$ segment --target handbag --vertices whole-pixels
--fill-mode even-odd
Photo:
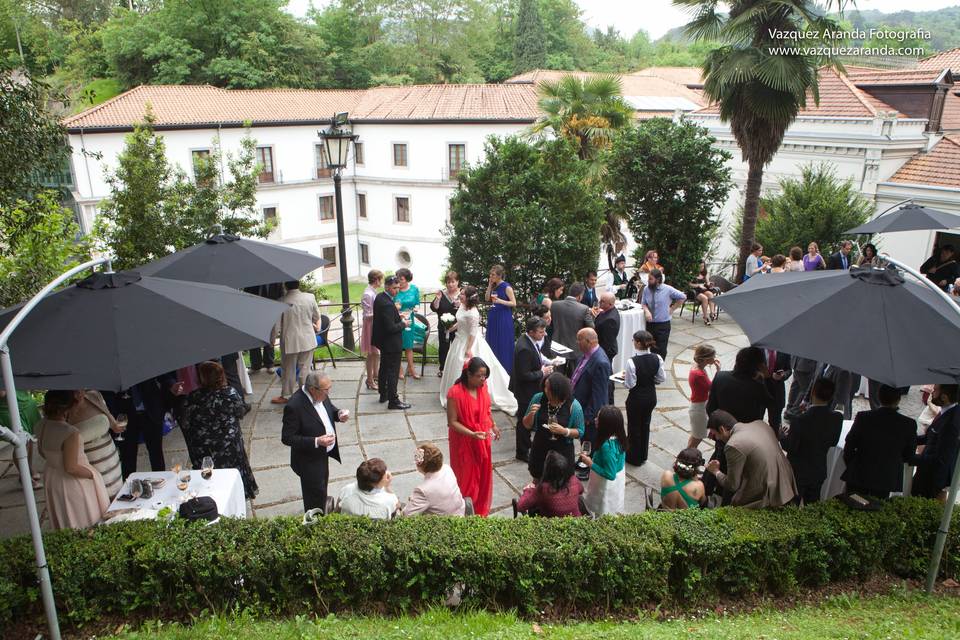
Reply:
[[[210,496],[199,496],[183,502],[179,508],[179,516],[187,521],[204,520],[212,522],[218,519],[219,515],[216,503]]]

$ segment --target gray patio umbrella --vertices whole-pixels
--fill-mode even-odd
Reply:
[[[904,206],[892,213],[885,213],[864,224],[844,232],[846,234],[866,234],[920,230],[931,230],[960,228],[960,215],[941,211],[911,203]]]
[[[956,382],[960,360],[960,315],[954,306],[923,284],[905,280],[896,270],[867,267],[833,271],[791,272],[751,278],[743,285],[716,298],[716,303],[736,320],[753,344],[830,364],[892,386],[900,387],[918,384]]]
[[[329,261],[304,251],[237,237],[229,234],[218,234],[201,243],[136,268],[141,275],[220,285],[239,288],[296,280],[320,267],[327,265]]]
[[[97,273],[76,284],[44,298],[12,335],[9,341],[16,387],[27,389],[64,389],[87,388],[118,391],[156,375],[221,355],[267,344],[273,326],[288,305],[244,293],[228,287],[142,276],[135,271],[115,273]],[[0,330],[19,312],[19,306],[0,311]]]

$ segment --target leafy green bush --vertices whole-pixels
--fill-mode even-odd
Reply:
[[[545,608],[592,613],[669,601],[700,602],[718,596],[781,593],[881,571],[917,578],[924,574],[940,512],[940,503],[917,499],[893,500],[879,512],[853,512],[835,501],[802,509],[751,511],[736,509],[659,513],[600,519],[548,519],[412,518],[386,522],[335,515],[305,528],[298,519],[224,520],[212,527],[178,521],[120,523],[87,531],[58,531],[44,536],[57,601],[64,617],[75,625],[108,614],[141,613],[156,617],[238,608],[264,614],[311,611],[404,612],[442,603],[455,585],[463,585],[463,603],[485,609],[517,608],[526,615]],[[29,537],[0,541],[0,626],[41,612]],[[954,526],[944,559],[944,575],[957,577],[960,536]]]

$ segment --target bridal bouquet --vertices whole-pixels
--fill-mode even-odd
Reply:
[[[445,330],[452,326],[457,321],[454,315],[449,313],[445,313],[440,316],[439,320]]]

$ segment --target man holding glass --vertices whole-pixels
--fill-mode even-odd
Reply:
[[[329,457],[340,462],[335,422],[346,422],[349,418],[349,411],[336,409],[328,396],[333,383],[326,373],[312,371],[307,374],[303,387],[294,393],[284,407],[282,422],[281,442],[291,448],[291,468],[300,478],[305,511],[315,508],[325,509],[329,474]]]

